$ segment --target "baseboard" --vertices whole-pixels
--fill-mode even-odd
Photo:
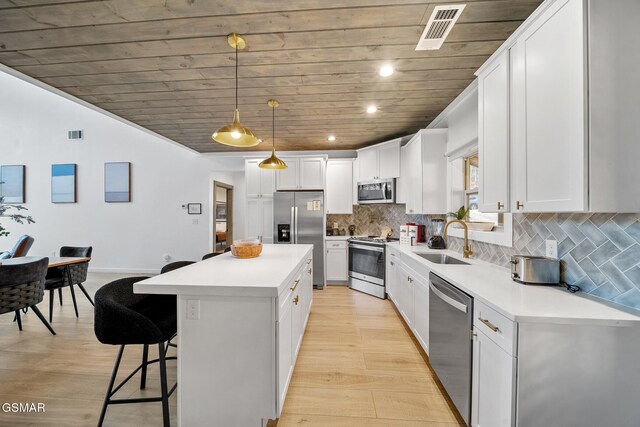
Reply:
[[[160,269],[155,269],[133,268],[109,268],[93,267],[89,267],[88,271],[91,273],[106,273],[129,274],[149,274],[156,275],[160,273]]]

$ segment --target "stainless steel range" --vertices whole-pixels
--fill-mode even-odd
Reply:
[[[349,239],[349,287],[356,290],[384,299],[386,298],[385,285],[385,245],[389,240],[372,237],[355,237]]]

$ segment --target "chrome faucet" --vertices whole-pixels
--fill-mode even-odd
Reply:
[[[464,231],[464,243],[463,258],[469,258],[473,253],[469,244],[468,237],[468,225],[463,221],[456,219],[447,222],[444,228],[443,237],[446,242],[447,233],[447,229],[450,224],[455,223],[459,223],[463,225]]]

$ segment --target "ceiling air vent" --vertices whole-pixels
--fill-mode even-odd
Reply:
[[[432,14],[429,19],[424,31],[415,49],[416,50],[436,50],[440,48],[449,33],[461,14],[466,5],[463,4],[436,6]]]
[[[70,130],[72,131],[68,131],[68,139],[71,140],[83,140],[84,138],[84,134],[83,130]]]

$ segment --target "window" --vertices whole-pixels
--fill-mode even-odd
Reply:
[[[479,211],[478,187],[479,181],[479,172],[478,153],[473,154],[464,158],[464,169],[465,177],[464,181],[465,185],[465,207],[469,209],[469,212],[467,216],[467,221],[494,222],[495,226],[500,226],[503,222],[502,214],[492,213],[483,213]]]

